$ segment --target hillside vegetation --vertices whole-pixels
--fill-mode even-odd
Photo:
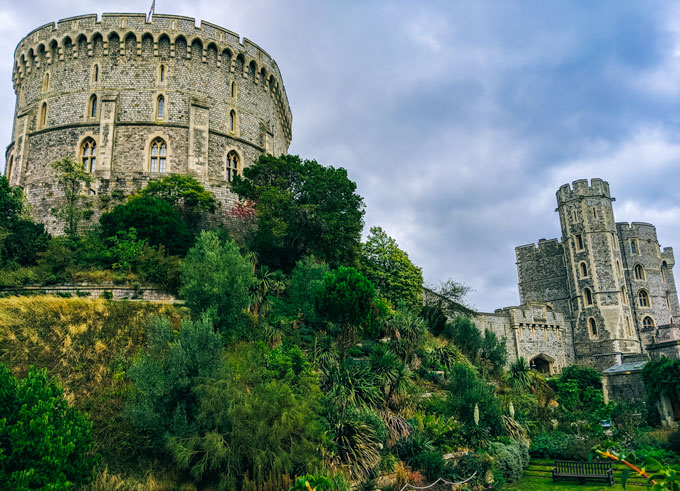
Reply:
[[[191,489],[247,491],[380,489],[398,491],[408,484],[423,486],[440,479],[465,482],[468,489],[496,489],[521,480],[531,458],[587,458],[592,447],[611,437],[644,456],[677,462],[680,436],[649,431],[656,413],[644,405],[604,404],[600,373],[586,367],[567,366],[560,376],[545,379],[521,358],[508,365],[505,340],[474,325],[474,311],[466,302],[467,286],[452,280],[443,281],[424,301],[422,271],[381,227],[373,227],[362,243],[364,205],[346,171],[293,156],[262,156],[233,180],[232,189],[241,199],[224,226],[206,231],[201,227],[218,203],[190,176],[170,176],[155,182],[103,215],[98,226],[84,230],[72,207],[56,213],[69,235],[52,238],[28,218],[21,192],[0,178],[0,203],[9,203],[0,231],[0,284],[51,283],[86,277],[151,282],[179,295],[184,307],[143,302],[72,299],[40,296],[0,298],[0,366],[0,397],[0,446],[0,477],[9,476],[13,489]],[[645,372],[654,390],[649,399],[676,392],[679,363],[663,361]],[[600,420],[611,419],[613,430],[606,435]],[[63,168],[78,180],[78,163]],[[79,446],[67,444],[76,433]],[[46,483],[56,474],[57,488]],[[37,413],[40,423],[26,424]],[[74,196],[80,205],[89,198]]]

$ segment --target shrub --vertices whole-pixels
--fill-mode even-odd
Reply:
[[[479,411],[479,427],[486,429],[493,435],[498,435],[504,432],[499,403],[494,394],[494,388],[480,377],[474,368],[462,363],[455,363],[452,367],[450,375],[448,406],[449,413],[468,425],[473,424],[473,416],[475,405]]]
[[[668,447],[673,451],[678,454],[680,454],[680,431],[676,431],[668,436]]]
[[[494,467],[499,470],[504,479],[508,482],[514,482],[521,479],[525,469],[529,464],[529,449],[527,444],[512,440],[507,444],[496,442],[492,443],[489,448],[490,452],[494,458]]]
[[[116,206],[112,211],[104,214],[100,217],[101,232],[103,237],[116,237],[119,232],[126,232],[131,228],[135,228],[138,240],[146,240],[150,245],[157,246],[164,245],[170,254],[183,255],[187,252],[193,241],[193,235],[179,213],[167,202],[153,197],[139,197],[131,200],[127,203]]]
[[[31,366],[26,378],[18,381],[4,365],[0,365],[0,481],[9,489],[66,489],[75,483],[83,483],[89,480],[94,462],[91,452],[93,444],[91,435],[92,427],[87,417],[69,406],[56,379],[48,377],[45,369],[39,370]]]
[[[167,438],[174,435],[189,436],[195,429],[195,417],[198,405],[198,397],[195,391],[200,381],[213,375],[218,366],[222,351],[222,340],[220,334],[214,332],[212,324],[206,318],[193,322],[183,320],[179,332],[174,332],[170,321],[166,319],[154,318],[149,325],[149,347],[138,356],[129,370],[129,375],[133,382],[132,398],[127,408],[132,424],[150,434],[154,447],[162,448]]]
[[[560,431],[554,431],[556,432],[544,433],[538,435],[533,438],[529,451],[533,457],[573,460],[578,458],[585,459],[590,452],[592,442],[584,438],[564,433]]]

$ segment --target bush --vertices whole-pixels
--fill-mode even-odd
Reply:
[[[668,436],[668,447],[673,451],[678,454],[680,454],[680,431],[676,431]]]
[[[0,482],[4,483],[5,489],[66,489],[75,483],[84,483],[90,479],[94,458],[91,454],[93,444],[91,435],[92,427],[87,417],[69,406],[56,379],[47,377],[47,371],[31,367],[26,378],[18,381],[5,366],[0,364]]]
[[[479,411],[479,427],[487,430],[493,435],[503,435],[504,431],[499,403],[494,394],[494,387],[487,383],[479,376],[474,368],[462,363],[455,363],[452,367],[450,374],[451,382],[448,387],[449,391],[448,406],[449,413],[468,425],[473,425],[473,416],[475,405]]]
[[[141,279],[145,282],[157,285],[168,292],[175,293],[178,291],[180,284],[180,258],[177,256],[170,256],[166,255],[164,246],[152,247],[146,246],[142,250],[136,261],[136,269]]]
[[[49,236],[45,230],[44,225],[35,223],[29,220],[19,220],[10,224],[7,229],[9,235],[4,242],[4,252],[0,242],[0,252],[3,252],[0,257],[4,263],[15,262],[23,266],[34,265],[37,261],[38,257],[38,253],[43,252],[47,247]]]
[[[572,460],[579,459],[586,459],[590,453],[590,449],[595,443],[584,438],[564,433],[560,431],[540,434],[534,437],[531,443],[529,450],[531,456],[538,458],[546,458]]]
[[[135,228],[138,240],[146,240],[152,246],[164,245],[170,254],[183,256],[191,246],[193,242],[193,235],[179,213],[167,202],[153,197],[152,197],[139,197],[131,200],[127,203],[117,206],[110,212],[103,214],[100,219],[102,237],[115,237],[121,232],[127,233],[130,228]]]
[[[489,448],[491,455],[495,458],[494,466],[501,474],[507,482],[514,482],[521,479],[530,459],[528,445],[523,442],[511,440],[509,444],[498,442],[492,443]]]
[[[200,381],[213,375],[218,366],[222,351],[222,340],[219,334],[214,332],[212,324],[205,318],[194,322],[184,320],[179,331],[174,333],[170,320],[155,318],[150,323],[148,348],[139,355],[129,370],[129,375],[133,382],[132,398],[127,410],[133,425],[151,435],[153,445],[157,448],[162,448],[168,438],[175,435],[187,436],[195,432],[195,420],[198,404],[198,397],[195,391]]]

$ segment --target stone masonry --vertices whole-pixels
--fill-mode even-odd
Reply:
[[[566,358],[601,370],[621,364],[624,356],[661,352],[655,345],[659,342],[668,343],[680,320],[680,311],[673,273],[674,257],[672,248],[660,248],[654,226],[646,223],[615,223],[609,184],[600,179],[574,181],[571,186],[563,185],[557,192],[557,208],[562,230],[562,240],[552,239],[516,248],[520,300],[523,306],[535,302],[546,305],[564,317],[566,329],[571,331],[572,344],[564,344]]]
[[[87,191],[90,196],[129,195],[150,181],[175,172],[195,176],[229,208],[236,201],[229,184],[228,154],[235,153],[239,172],[263,153],[285,154],[291,141],[292,116],[278,66],[268,54],[252,42],[228,30],[203,21],[198,26],[193,18],[169,15],[154,15],[152,22],[146,22],[145,14],[104,14],[73,17],[39,27],[22,39],[15,51],[13,81],[17,99],[11,144],[6,149],[6,174],[11,184],[23,187],[37,219],[47,224],[49,231],[60,232],[49,211],[59,203],[61,196],[50,163],[67,156],[83,159],[86,143],[93,141],[96,146],[96,162],[92,170],[95,180]],[[165,160],[164,173],[151,167],[153,141],[162,141]]]

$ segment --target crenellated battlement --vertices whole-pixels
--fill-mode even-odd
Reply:
[[[533,261],[540,257],[558,255],[563,253],[563,249],[562,245],[558,239],[555,238],[551,239],[540,239],[536,245],[534,243],[521,246],[515,247],[516,257],[518,262],[529,261]]]
[[[169,43],[170,57],[179,56],[175,46],[179,43],[187,46],[181,53],[188,59],[199,57],[204,64],[212,60],[219,66],[223,66],[232,73],[239,70],[244,78],[251,77],[254,83],[269,91],[274,98],[288,139],[292,139],[292,115],[279,68],[274,59],[255,43],[229,30],[205,21],[197,25],[195,18],[172,15],[156,14],[151,22],[146,22],[146,14],[134,13],[108,13],[98,18],[96,14],[91,14],[67,18],[38,27],[22,39],[15,49],[13,78],[15,90],[32,71],[44,65],[48,66],[71,57],[84,56],[79,51],[79,45],[86,45],[86,56],[94,57],[94,46],[99,41],[103,46],[103,56],[108,56],[114,51],[125,57],[142,57],[142,44],[147,40],[153,43],[152,57],[159,57],[159,43]]]
[[[587,179],[574,180],[571,185],[565,184],[560,187],[556,194],[558,206],[570,201],[587,197],[607,198],[613,201],[615,199],[611,197],[609,183],[599,178],[592,178],[590,184]]]

